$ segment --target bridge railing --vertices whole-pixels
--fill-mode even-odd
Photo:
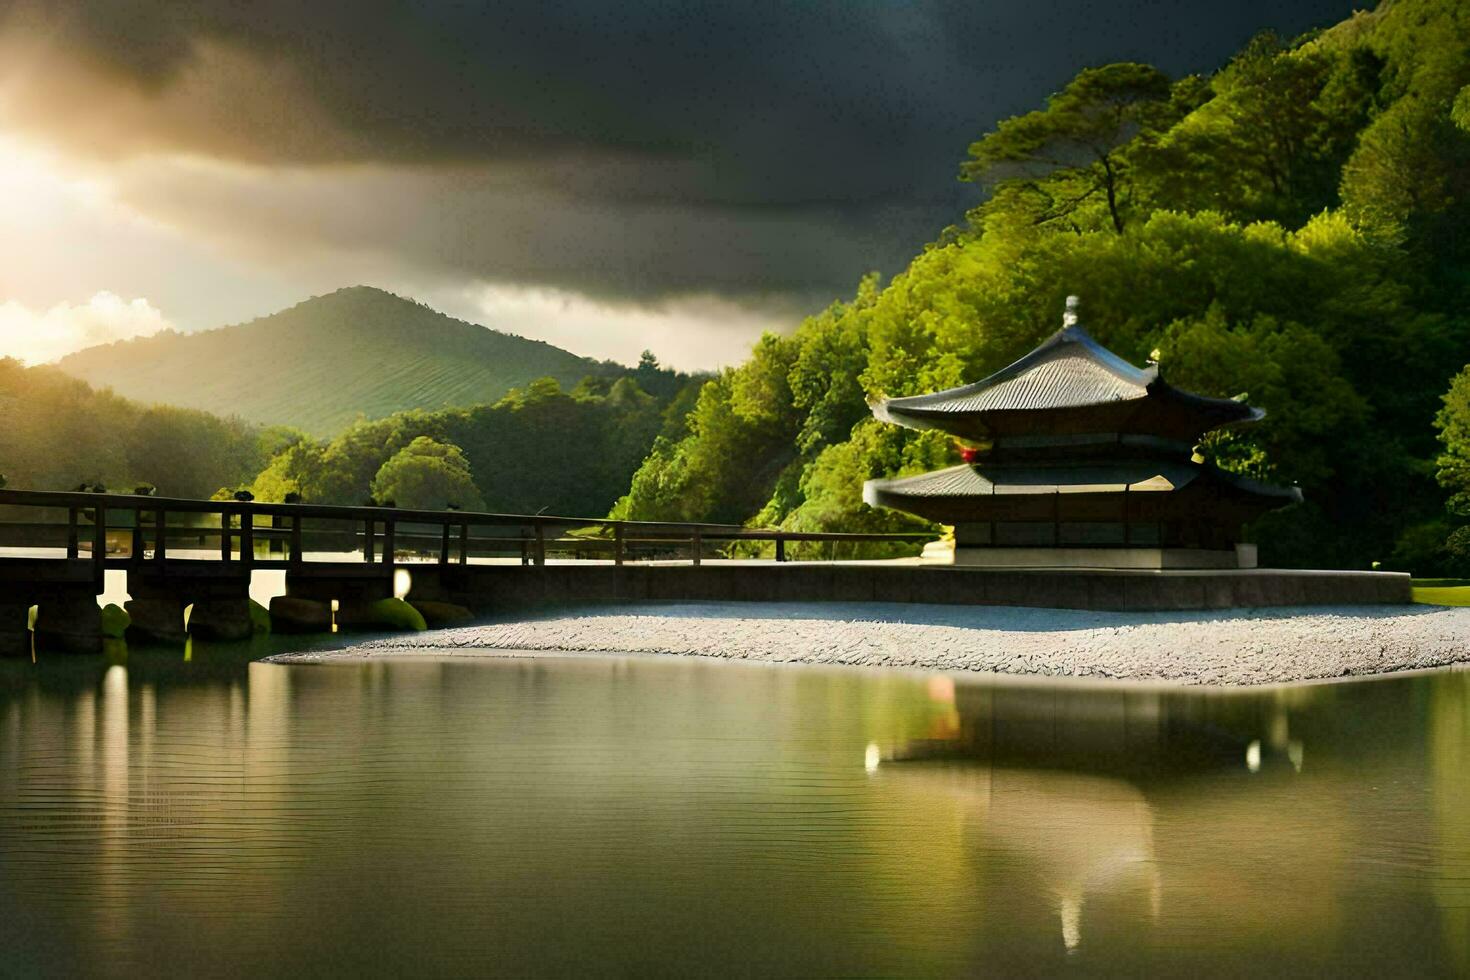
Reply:
[[[706,523],[653,522],[382,507],[205,500],[124,494],[0,489],[0,557],[49,557],[91,561],[98,571],[150,561],[203,560],[263,568],[290,568],[315,561],[478,563],[497,561],[541,566],[550,561],[579,560],[619,563],[681,560],[696,565],[712,555],[769,550],[777,562],[792,559],[799,548],[808,554],[827,546],[827,557],[854,557],[875,546],[916,546],[936,536],[925,532],[860,533],[800,532]]]

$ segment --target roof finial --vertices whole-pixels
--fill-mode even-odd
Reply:
[[[1080,301],[1079,295],[1070,295],[1066,298],[1063,322],[1063,328],[1075,326],[1078,322],[1078,312]]]

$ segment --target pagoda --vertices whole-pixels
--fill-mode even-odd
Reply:
[[[1159,568],[1250,568],[1256,565],[1255,545],[1242,543],[1241,527],[1268,511],[1301,500],[1300,490],[1268,485],[1232,474],[1200,459],[1193,450],[1202,434],[1222,426],[1260,420],[1265,413],[1238,400],[1202,396],[1171,387],[1153,364],[1141,370],[1100,345],[1077,322],[1078,299],[1069,296],[1062,329],[1024,357],[979,382],[931,394],[883,400],[872,408],[876,418],[916,429],[939,429],[962,441],[964,464],[912,477],[869,481],[863,486],[866,504],[906,511],[955,528],[955,564],[1025,567]]]

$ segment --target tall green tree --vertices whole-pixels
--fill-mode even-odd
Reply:
[[[994,132],[970,145],[970,159],[961,166],[961,179],[987,183],[1030,198],[1037,224],[1068,220],[1089,202],[1102,198],[1114,232],[1123,234],[1131,198],[1130,162],[1122,149],[1143,133],[1156,131],[1166,119],[1171,90],[1168,78],[1150,65],[1121,63],[1083,71],[1042,109],[1001,122]]]
[[[1443,407],[1435,419],[1443,450],[1437,461],[1437,479],[1448,495],[1445,508],[1454,519],[1453,531],[1447,521],[1442,530],[1449,532],[1443,543],[1448,552],[1460,559],[1462,563],[1470,564],[1470,364],[1455,376],[1443,398]]]

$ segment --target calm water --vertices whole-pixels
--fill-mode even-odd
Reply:
[[[571,658],[287,667],[247,662],[250,651],[194,649],[187,663],[176,650],[0,667],[0,974],[743,974],[1358,973],[1455,974],[1470,964],[1470,672],[1244,693],[1209,693],[982,682],[938,676],[657,659]]]

